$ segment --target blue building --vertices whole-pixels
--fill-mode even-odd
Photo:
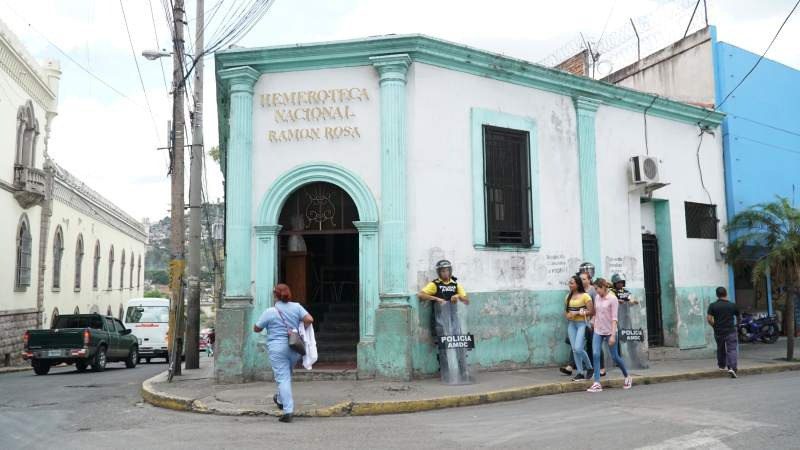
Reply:
[[[719,110],[726,114],[722,127],[724,154],[727,211],[728,219],[754,205],[775,200],[777,196],[787,197],[795,205],[800,199],[800,175],[797,170],[800,164],[800,71],[766,58],[748,75],[760,55],[717,40],[714,26],[699,31],[645,58],[606,77],[604,81]],[[744,264],[730,268],[730,288],[737,301],[745,310],[773,311],[771,281],[765,280],[764,286],[752,286],[750,265]]]

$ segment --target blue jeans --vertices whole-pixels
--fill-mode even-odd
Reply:
[[[592,370],[592,364],[584,348],[585,343],[586,323],[583,321],[574,321],[570,320],[568,326],[568,334],[578,375],[582,373],[586,370]]]
[[[294,405],[292,394],[292,388],[291,384],[292,370],[299,360],[301,356],[289,348],[288,343],[284,342],[272,342],[268,343],[268,352],[270,361],[278,388],[278,402],[283,405],[283,413],[288,414],[293,413]]]
[[[593,357],[594,365],[598,366],[600,362],[603,342],[608,342],[611,336],[612,335],[600,335],[595,332],[593,339]],[[627,377],[628,373],[619,352],[618,340],[614,345],[609,344],[609,348],[613,359],[620,369],[625,377]],[[600,382],[600,371],[595,371],[594,376],[594,381],[598,383]]]

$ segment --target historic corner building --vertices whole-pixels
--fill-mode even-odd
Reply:
[[[21,363],[22,337],[26,329],[49,327],[59,314],[90,312],[122,316],[123,304],[129,299],[142,296],[141,281],[146,235],[142,225],[53,161],[48,154],[51,123],[57,117],[58,89],[61,72],[57,61],[36,62],[11,31],[0,20],[0,108],[0,245],[0,290],[0,366]]]
[[[438,365],[430,331],[431,309],[414,295],[433,276],[432,265],[442,257],[454,261],[455,274],[470,294],[466,322],[477,343],[468,359],[479,369],[528,367],[561,364],[566,358],[564,306],[567,279],[584,260],[593,262],[602,276],[624,271],[636,295],[647,301],[632,313],[632,326],[645,329],[645,342],[628,355],[647,365],[648,345],[677,351],[706,351],[711,340],[704,319],[716,286],[726,284],[727,272],[716,239],[693,238],[719,225],[714,217],[726,217],[720,113],[522,61],[420,35],[390,36],[348,41],[225,51],[216,54],[220,133],[226,179],[226,294],[216,322],[220,347],[216,355],[216,374],[219,381],[242,381],[270,376],[263,337],[252,332],[253,319],[272,303],[272,286],[285,280],[317,319],[321,361],[357,366],[359,376],[407,379],[436,373]]]

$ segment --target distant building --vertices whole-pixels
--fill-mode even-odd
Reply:
[[[724,156],[727,214],[729,218],[755,204],[774,201],[778,195],[788,198],[796,205],[800,205],[800,120],[800,71],[767,58],[763,59],[743,84],[738,85],[758,59],[760,55],[717,40],[714,26],[701,30],[645,58],[606,77],[603,81],[706,107],[713,107],[725,113],[722,130]],[[729,284],[737,302],[747,310],[772,310],[771,289],[754,289],[751,279],[751,263],[731,268]]]
[[[78,312],[94,312],[121,316],[124,302],[129,298],[141,295],[141,276],[146,236],[140,224],[51,160],[47,154],[51,123],[57,114],[58,86],[61,72],[57,61],[36,62],[6,25],[0,20],[0,133],[0,218],[0,311],[0,366],[19,362],[24,330],[29,328],[48,327],[59,314]]]

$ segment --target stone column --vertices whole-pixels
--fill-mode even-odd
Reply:
[[[597,186],[597,168],[595,142],[595,122],[596,112],[600,104],[597,100],[577,96],[574,100],[577,118],[578,151],[580,186],[582,244],[583,260],[590,262],[597,268],[601,268],[601,238],[600,234],[599,201]]]
[[[407,275],[406,225],[406,77],[411,60],[407,53],[374,57],[370,58],[379,74],[380,92],[381,129],[381,217],[380,221],[381,275],[380,305],[375,317],[375,353],[376,375],[383,378],[409,380],[412,372],[411,349],[411,310],[408,300]]]
[[[252,139],[253,89],[261,73],[249,67],[240,67],[219,71],[219,78],[229,84],[229,131],[226,158],[226,229],[225,290],[224,299],[217,316],[217,350],[215,354],[215,375],[219,382],[240,382],[245,380],[245,375],[252,372],[246,369],[252,366],[250,354],[253,347],[252,328],[253,303],[251,288],[251,256],[252,216],[251,212],[252,170]]]
[[[251,301],[251,240],[252,140],[253,88],[260,74],[249,66],[220,71],[219,75],[222,80],[228,81],[230,98],[229,111],[229,133],[226,158],[226,228],[225,301]]]

